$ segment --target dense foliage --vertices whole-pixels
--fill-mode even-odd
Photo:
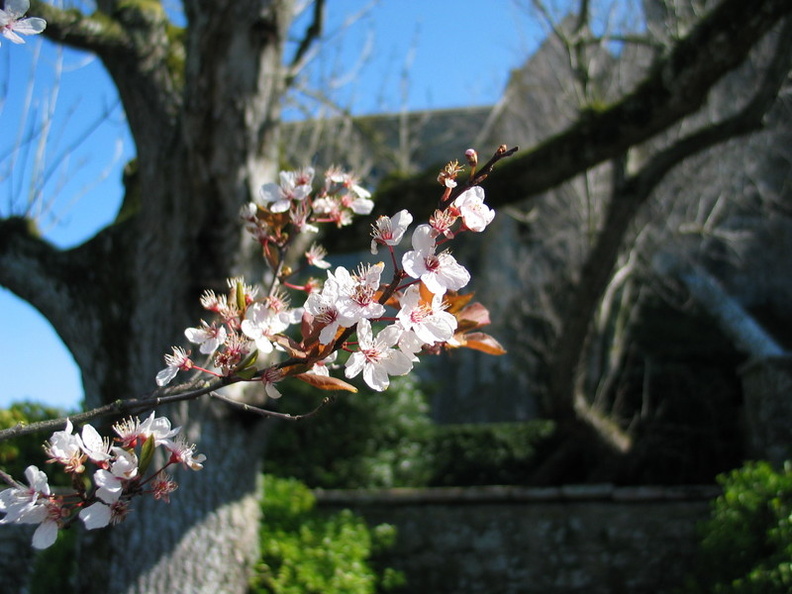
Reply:
[[[280,476],[298,478],[311,487],[332,488],[375,488],[499,484],[527,484],[541,452],[540,447],[553,434],[553,423],[546,421],[511,423],[450,425],[435,425],[428,415],[427,397],[412,377],[395,378],[388,393],[368,392],[341,396],[333,405],[332,414],[320,414],[305,423],[282,425],[272,438],[265,459],[266,472]],[[296,391],[282,400],[282,410],[293,413],[303,412],[315,404],[316,394]]]
[[[394,378],[388,391],[383,393],[363,390],[356,394],[344,394],[337,397],[331,409],[299,424],[281,424],[274,433],[265,456],[265,469],[269,473],[285,477],[296,477],[312,487],[343,488],[418,486],[425,484],[429,476],[431,461],[423,447],[432,427],[425,395],[420,391],[414,378],[406,376]],[[304,412],[317,404],[317,392],[295,382],[281,401],[281,411],[292,413]]]
[[[68,478],[57,466],[45,464],[46,457],[42,444],[42,440],[40,434],[31,434],[0,442],[0,469],[12,476],[17,477],[23,476],[25,468],[33,463],[47,473],[51,484],[58,485],[69,485]],[[63,417],[68,413],[60,409],[43,405],[33,402],[20,402],[11,404],[8,408],[0,409],[0,429],[10,428],[20,424],[28,424]]]
[[[554,422],[537,420],[533,422],[472,424],[437,426],[427,446],[434,453],[434,464],[429,486],[463,486],[505,484],[525,484],[531,482],[532,472],[545,454],[542,447],[553,434]]]
[[[376,552],[391,545],[395,538],[395,528],[384,524],[370,529],[362,518],[347,510],[331,515],[323,515],[314,510],[315,500],[310,490],[297,480],[266,475],[262,507],[264,518],[261,530],[261,562],[256,566],[252,592],[257,594],[367,594],[392,588],[403,584],[403,575],[387,568],[379,572],[372,566],[371,558]]]
[[[747,463],[742,468],[720,475],[718,480],[724,492],[713,503],[710,517],[702,527],[701,556],[698,574],[692,579],[687,592],[698,594],[786,594],[792,590],[792,478],[792,465],[788,465],[781,471],[776,471],[766,462]]]

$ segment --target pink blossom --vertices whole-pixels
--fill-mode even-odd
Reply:
[[[177,489],[178,485],[168,474],[161,470],[151,482],[152,496],[157,500],[162,500],[169,504],[169,495]]]

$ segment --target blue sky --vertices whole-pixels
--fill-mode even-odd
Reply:
[[[4,41],[0,49],[0,179],[0,215],[25,213],[30,195],[42,198],[34,202],[44,236],[60,247],[78,245],[113,219],[122,198],[120,179],[124,163],[135,153],[115,92],[99,61],[84,53],[62,50],[36,37],[21,47]],[[385,0],[375,4],[349,28],[343,24],[352,15],[373,4],[364,0],[328,0],[328,40],[312,71],[316,81],[330,76],[350,81],[332,93],[336,100],[355,114],[389,112],[401,109],[431,109],[492,104],[500,98],[510,70],[522,64],[541,38],[541,29],[525,10],[512,0],[433,2],[417,0]],[[32,308],[4,289],[0,289],[0,305],[4,320],[0,328],[0,408],[22,399],[68,408],[77,408],[83,395],[76,365],[48,323]],[[41,145],[46,145],[46,152],[36,160]],[[43,183],[31,185],[30,180],[45,178]],[[358,59],[362,48],[366,49],[366,59]]]

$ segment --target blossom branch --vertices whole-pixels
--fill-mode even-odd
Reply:
[[[177,386],[164,390],[159,390],[137,398],[119,399],[97,408],[63,417],[26,424],[20,423],[12,427],[0,430],[0,442],[29,434],[59,430],[63,429],[69,421],[79,425],[100,418],[112,416],[122,416],[128,414],[139,414],[153,410],[158,407],[168,404],[196,399],[203,395],[242,380],[231,377],[223,377],[210,381],[200,388],[180,390],[191,384]]]

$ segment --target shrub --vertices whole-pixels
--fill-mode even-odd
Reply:
[[[408,376],[394,378],[388,391],[383,393],[368,391],[338,396],[331,409],[302,423],[284,423],[275,430],[267,449],[264,464],[268,473],[301,480],[311,487],[344,488],[419,486],[426,484],[432,469],[432,456],[426,445],[433,426],[428,414],[427,399],[414,378]],[[316,392],[307,387],[304,391],[296,381],[295,390],[281,400],[281,410],[292,414],[304,412],[316,405]]]
[[[31,434],[0,442],[0,468],[13,477],[19,479],[24,476],[24,471],[31,463],[46,472],[52,485],[66,486],[70,484],[69,477],[61,471],[59,465],[46,464],[46,455],[42,446],[42,434]],[[67,413],[60,409],[49,407],[33,402],[20,402],[11,404],[7,409],[0,409],[0,429],[12,428],[20,423],[24,424],[64,417]]]
[[[432,486],[466,486],[496,484],[507,485],[530,483],[531,471],[536,467],[540,445],[552,435],[555,426],[551,421],[538,420],[529,422],[450,425],[440,425],[435,428],[430,447],[434,455],[433,473],[428,484]]]
[[[394,378],[388,393],[368,392],[339,396],[329,414],[320,414],[303,423],[280,425],[270,441],[264,463],[268,473],[299,479],[312,488],[375,488],[499,484],[527,484],[540,454],[540,445],[552,435],[554,426],[550,421],[540,420],[527,422],[454,425],[435,425],[429,417],[427,399],[413,377]],[[315,405],[316,394],[302,393],[298,389],[282,400],[283,411],[293,413],[305,412]]]
[[[257,564],[251,590],[254,594],[367,594],[402,585],[403,575],[389,568],[377,573],[370,561],[371,555],[394,544],[395,528],[385,524],[370,529],[362,518],[347,510],[331,515],[323,515],[314,510],[315,500],[308,487],[294,479],[284,479],[266,474],[262,507],[264,518],[261,529],[261,561]]]
[[[698,574],[691,581],[688,591],[697,593],[706,592],[717,594],[788,594],[792,589],[792,468],[789,464],[781,472],[775,471],[768,462],[746,463],[742,468],[718,476],[718,482],[723,486],[723,493],[713,502],[710,517],[702,526],[701,561]]]

